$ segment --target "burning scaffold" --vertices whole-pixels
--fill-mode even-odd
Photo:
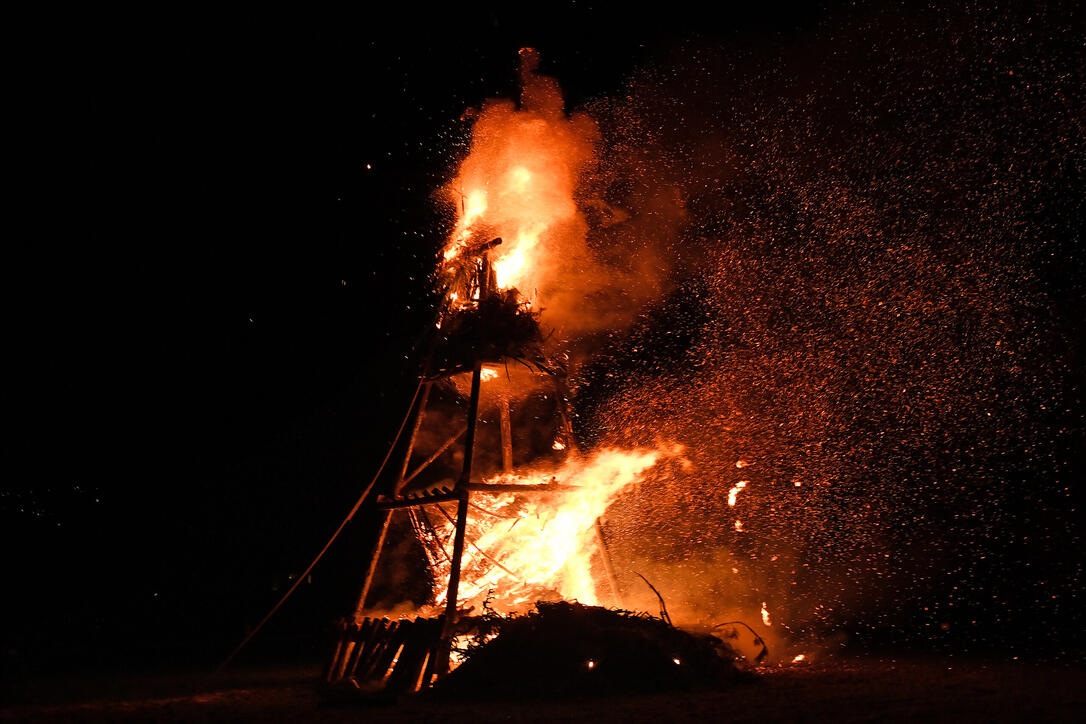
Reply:
[[[410,418],[410,431],[396,477],[378,499],[382,525],[355,609],[325,678],[332,682],[367,671],[380,677],[395,675],[408,689],[417,690],[449,670],[449,644],[462,617],[483,604],[501,613],[523,611],[540,599],[575,600],[585,604],[621,603],[600,519],[619,493],[635,483],[662,458],[679,453],[677,449],[605,449],[586,454],[579,450],[570,423],[566,377],[570,357],[543,331],[545,303],[569,291],[562,265],[585,257],[584,228],[573,194],[584,163],[591,157],[594,128],[589,119],[566,116],[554,81],[533,74],[538,57],[529,49],[522,52],[522,103],[496,102],[485,106],[475,125],[471,150],[448,190],[458,217],[441,259],[442,298],[437,317],[424,342],[419,391]],[[380,622],[367,615],[370,593],[390,522],[396,513],[405,514],[427,554],[435,583],[433,601],[414,622]],[[512,405],[526,412],[514,421]]]

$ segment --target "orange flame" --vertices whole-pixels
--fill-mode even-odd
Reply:
[[[467,537],[470,543],[465,549],[458,606],[478,606],[493,592],[492,607],[501,612],[524,610],[541,597],[556,594],[566,599],[594,605],[602,602],[592,558],[599,550],[594,525],[617,495],[636,482],[664,456],[678,451],[603,449],[586,459],[571,457],[557,470],[526,475],[510,474],[493,477],[488,483],[551,484],[577,486],[567,493],[526,493],[473,494],[479,505],[468,518]],[[443,607],[449,576],[448,560],[434,560],[436,604]],[[442,539],[450,539],[453,525],[445,519],[437,531]]]
[[[556,285],[563,265],[584,254],[586,225],[575,201],[576,186],[586,165],[592,160],[597,133],[594,121],[584,115],[565,116],[561,93],[553,80],[534,73],[539,58],[533,50],[521,50],[522,99],[519,109],[510,101],[493,100],[484,105],[475,124],[469,153],[459,168],[458,175],[446,189],[446,194],[457,210],[457,222],[443,252],[447,263],[453,261],[466,249],[500,236],[502,244],[489,252],[499,289],[516,288],[529,298]]]

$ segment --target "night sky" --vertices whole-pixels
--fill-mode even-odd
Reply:
[[[138,662],[214,665],[257,622],[333,531],[381,460],[415,386],[413,344],[433,309],[431,276],[451,218],[433,196],[467,148],[470,126],[460,114],[489,97],[516,95],[516,50],[529,45],[542,51],[542,72],[559,79],[570,107],[634,114],[642,121],[664,117],[669,95],[697,75],[730,72],[752,83],[780,58],[827,52],[836,33],[846,47],[864,26],[937,25],[938,11],[915,4],[760,3],[706,17],[668,5],[644,14],[564,2],[544,11],[445,7],[440,13],[409,11],[385,19],[330,13],[228,15],[183,13],[124,18],[138,30],[94,33],[56,71],[49,128],[78,151],[50,174],[40,232],[33,235],[25,273],[15,268],[8,310],[17,369],[5,389],[11,456],[0,502],[8,607],[4,623],[4,668],[15,672]],[[1007,27],[1030,38],[1021,57],[1051,61],[1032,70],[1039,81],[1059,76],[1064,88],[1078,88],[1041,128],[1068,131],[1032,143],[1033,160],[1050,154],[1068,164],[1060,179],[1021,176],[1047,204],[1031,207],[1030,228],[1043,230],[1046,247],[1026,261],[1050,344],[1046,349],[1061,363],[1039,368],[1036,399],[1057,405],[1028,419],[1029,451],[1011,446],[995,466],[1030,480],[1023,509],[1044,547],[996,546],[984,574],[1004,583],[1032,558],[1063,606],[1058,612],[1037,605],[1035,588],[1006,603],[1014,613],[967,637],[972,650],[996,650],[1025,627],[1043,655],[1072,652],[1081,593],[1078,513],[1083,435],[1083,135],[1081,123],[1059,124],[1082,110],[1082,19],[1057,9],[1032,20],[1008,11]],[[354,600],[372,527],[367,508],[254,646],[258,651],[317,652],[320,632]],[[608,352],[616,369],[645,380],[653,368],[619,339]],[[999,45],[970,23],[969,7],[947,13],[947,25],[967,43]],[[692,337],[659,347],[653,361],[678,359],[701,343]],[[826,113],[823,128],[859,128],[857,115]],[[681,331],[687,310],[664,304],[657,315]],[[738,113],[749,124],[763,117],[753,101],[746,107],[707,110]],[[793,218],[748,202],[749,218]],[[651,311],[630,334],[653,338]],[[703,239],[726,226],[719,220],[689,233]],[[1014,118],[985,136],[998,148]],[[923,632],[888,638],[924,648]],[[829,69],[844,74],[857,57],[844,54]],[[1020,92],[978,82],[997,99]],[[767,98],[794,89],[766,86]],[[892,465],[911,465],[907,449]],[[1046,463],[1024,461],[1038,451]]]

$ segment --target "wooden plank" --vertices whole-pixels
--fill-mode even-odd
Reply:
[[[355,640],[356,644],[355,648],[345,667],[343,677],[348,678],[353,676],[359,661],[365,653],[366,646],[369,640],[370,632],[374,626],[374,619],[367,618],[363,622],[357,629],[352,638]]]
[[[385,682],[395,665],[404,643],[412,628],[412,620],[402,620],[395,623],[396,627],[391,633],[388,643],[375,663],[369,680]]]
[[[418,638],[423,627],[420,623],[421,619],[416,619],[411,626],[407,629],[402,637],[401,648],[387,672],[387,680],[385,690],[393,692],[401,692],[406,688],[405,679],[405,673],[411,666],[416,655]]]
[[[440,634],[441,621],[434,619],[416,619],[404,641],[404,645],[394,669],[389,678],[386,687],[389,691],[401,693],[416,691],[429,658],[432,646]]]
[[[418,676],[411,685],[409,690],[411,694],[421,691],[424,687],[425,675],[429,668],[429,663],[434,655],[434,651],[432,647],[428,647],[425,652],[425,656],[419,669]]]
[[[357,675],[355,677],[357,681],[368,681],[370,677],[370,672],[386,646],[390,635],[390,629],[395,622],[391,622],[386,618],[375,621],[375,626],[367,643],[365,655],[360,660],[356,668]]]
[[[358,646],[357,642],[349,639],[345,643],[340,659],[339,665],[334,673],[333,682],[337,682],[342,680],[349,660],[353,652]]]
[[[360,670],[364,672],[366,667],[372,658],[375,649],[379,644],[388,623],[387,619],[366,619],[371,623],[358,660],[349,675],[357,677],[356,672]]]
[[[426,646],[426,658],[419,673],[419,677],[412,691],[417,691],[430,688],[434,677],[437,672],[438,656],[442,646],[442,639],[443,619],[433,619],[430,633]]]
[[[387,672],[401,642],[401,637],[407,630],[406,621],[392,621],[387,628],[379,646],[375,650],[362,680],[367,681],[382,680]]]
[[[429,688],[432,684],[436,676],[439,676],[439,658],[444,648],[439,629],[436,639],[430,644],[428,652],[428,658],[420,678],[418,690]]]
[[[390,499],[379,499],[377,506],[379,510],[392,510],[413,507],[418,507],[445,502],[450,502],[458,500],[458,496],[455,494],[447,494],[433,495],[416,498]]]
[[[336,645],[326,667],[322,678],[327,683],[332,683],[332,678],[333,672],[337,671],[339,667],[339,661],[346,641],[347,625],[346,620],[340,620],[337,624],[338,633]]]

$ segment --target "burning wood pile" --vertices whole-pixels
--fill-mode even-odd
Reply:
[[[528,699],[541,697],[595,695],[687,689],[719,685],[743,676],[736,653],[715,636],[690,634],[650,615],[560,601],[537,603],[534,612],[520,616],[483,616],[478,622],[474,634],[463,651],[464,662],[435,688],[438,695],[450,697]]]
[[[440,269],[444,298],[427,344],[400,471],[377,502],[385,514],[353,620],[342,623],[340,641],[325,676],[326,683],[357,682],[404,692],[425,689],[461,666],[442,686],[446,692],[473,692],[506,676],[504,691],[529,693],[644,688],[646,680],[661,686],[686,686],[718,680],[733,669],[734,655],[718,638],[685,634],[661,619],[598,607],[624,603],[606,543],[604,515],[614,499],[667,460],[681,460],[681,448],[580,450],[571,428],[565,379],[570,358],[560,341],[561,316],[548,315],[549,300],[567,298],[574,283],[568,265],[588,260],[584,223],[573,196],[583,164],[591,157],[594,128],[588,118],[566,116],[554,81],[535,75],[534,51],[522,51],[523,94],[519,108],[506,101],[487,104],[476,122],[471,150],[448,190],[459,214]],[[428,559],[434,585],[430,603],[413,612],[414,619],[379,615],[386,602],[368,600],[392,516],[403,513]],[[530,683],[517,683],[519,674],[532,661]]]

